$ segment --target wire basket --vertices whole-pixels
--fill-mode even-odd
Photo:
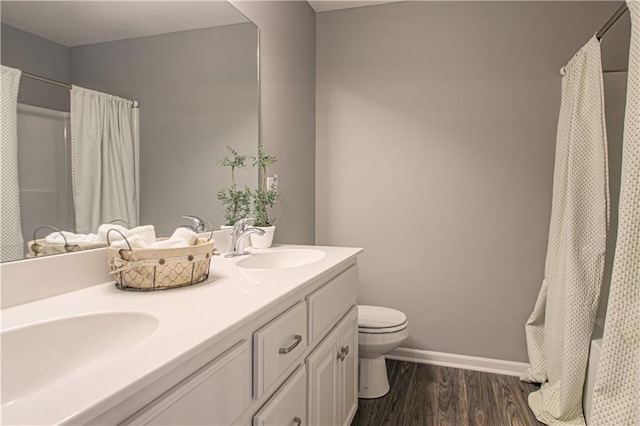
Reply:
[[[123,290],[146,291],[161,290],[186,286],[205,281],[208,277],[211,258],[214,250],[214,243],[212,239],[197,238],[195,245],[178,248],[139,248],[133,249],[124,235],[116,230],[108,230],[107,239],[112,231],[119,233],[128,244],[129,249],[123,249],[112,247],[107,247],[108,261],[110,273],[114,278],[116,287]]]

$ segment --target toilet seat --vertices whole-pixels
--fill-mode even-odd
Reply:
[[[364,305],[358,305],[358,332],[366,334],[385,334],[398,332],[404,330],[408,325],[407,317],[403,312],[393,309],[384,307]]]

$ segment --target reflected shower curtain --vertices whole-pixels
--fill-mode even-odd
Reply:
[[[562,100],[557,135],[551,219],[544,279],[534,310],[526,324],[526,333],[530,367],[521,379],[542,384],[541,389],[529,395],[529,405],[539,420],[547,424],[583,424],[582,395],[591,337],[595,320],[603,276],[608,220],[608,188],[607,151],[603,99],[603,84],[599,41],[594,37],[567,63],[562,81]]]
[[[631,18],[632,32],[630,49],[623,146],[623,154],[618,231],[602,349],[593,396],[593,425],[640,425],[640,3],[636,1],[627,1]]]
[[[18,176],[17,108],[17,99],[21,74],[20,70],[0,65],[1,71],[0,85],[1,89],[1,129],[0,152],[0,167],[2,171],[2,181],[0,187],[0,262],[22,259],[24,255],[24,245],[20,217],[20,206]]]
[[[137,226],[137,206],[135,153],[132,122],[132,101],[96,91],[73,86],[71,90],[71,118],[72,174],[73,194],[76,223],[76,232],[81,233],[97,232],[99,225],[118,219],[124,221],[130,226]]]

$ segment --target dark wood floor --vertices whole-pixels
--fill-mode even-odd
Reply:
[[[359,399],[359,408],[352,425],[376,426],[389,425],[395,426],[406,425],[445,425],[449,426],[476,425],[501,426],[514,425],[541,425],[529,409],[527,403],[527,395],[538,387],[522,382],[516,377],[414,363],[387,360],[391,391],[381,399]]]

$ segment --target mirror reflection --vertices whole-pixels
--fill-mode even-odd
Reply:
[[[6,87],[5,67],[22,71],[16,82],[16,159],[7,167],[5,153],[12,152],[3,133],[2,185],[2,261],[21,259],[28,251],[28,242],[55,233],[50,227],[75,233],[99,235],[99,226],[112,221],[126,227],[153,224],[158,236],[170,236],[178,226],[193,224],[181,216],[194,215],[218,228],[225,221],[216,194],[219,188],[229,185],[229,175],[218,164],[229,145],[239,152],[256,155],[258,144],[258,28],[226,1],[163,1],[133,2],[83,1],[1,1],[2,24],[1,51],[3,98],[2,128],[6,128],[5,101]],[[235,175],[238,185],[256,186],[258,170],[249,168]],[[75,240],[74,249],[90,248],[93,241]],[[16,197],[5,198],[15,187]]]

